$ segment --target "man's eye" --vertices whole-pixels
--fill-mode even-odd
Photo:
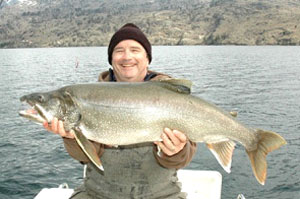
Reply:
[[[141,51],[138,49],[132,49],[132,52],[136,53]]]
[[[116,50],[114,52],[116,53],[120,53],[124,51],[121,49]]]

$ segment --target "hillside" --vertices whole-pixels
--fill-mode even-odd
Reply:
[[[0,48],[35,47],[76,46],[100,46],[107,45],[112,34],[125,23],[130,22],[136,23],[147,35],[153,45],[300,45],[300,0],[270,0],[266,1],[256,0],[125,0],[88,0],[84,1],[76,0],[24,0],[4,1],[2,3],[0,10]]]

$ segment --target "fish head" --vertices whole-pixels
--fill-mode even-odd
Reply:
[[[38,123],[43,123],[45,122],[50,123],[53,119],[55,117],[63,121],[68,128],[65,129],[70,129],[72,124],[77,123],[80,118],[80,114],[76,110],[75,104],[72,96],[68,91],[64,90],[56,90],[56,91],[40,93],[34,93],[27,95],[21,96],[20,101],[29,105],[30,107],[29,109],[20,111],[19,114],[21,116],[34,121]]]

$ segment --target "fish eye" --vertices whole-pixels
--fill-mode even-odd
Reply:
[[[39,102],[45,102],[45,99],[43,95],[39,95],[38,98]]]

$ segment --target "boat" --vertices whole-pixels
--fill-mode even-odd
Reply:
[[[182,191],[187,193],[187,199],[221,199],[222,175],[218,171],[202,170],[190,170],[182,169],[177,171],[178,178],[182,185]],[[55,188],[43,188],[33,199],[68,199],[73,193],[74,189],[68,187],[67,183],[64,183]],[[242,197],[238,199],[243,199]],[[85,176],[85,171],[84,174]]]

